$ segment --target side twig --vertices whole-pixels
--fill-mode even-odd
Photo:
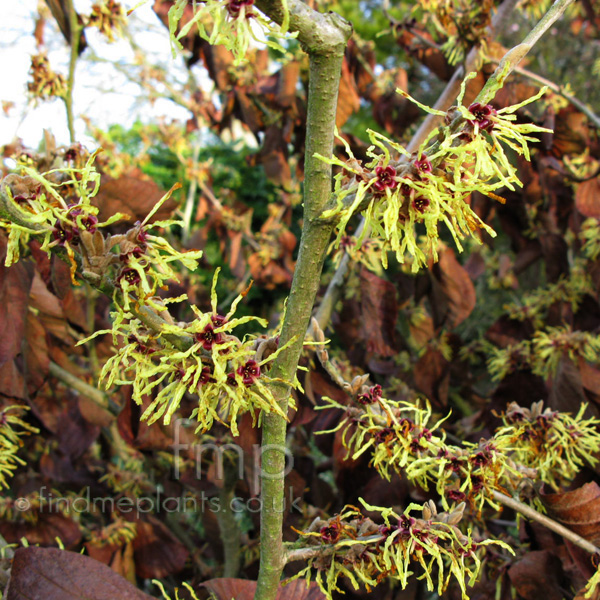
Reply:
[[[525,504],[498,491],[493,491],[492,493],[494,500],[516,511],[530,519],[539,523],[558,534],[575,545],[593,554],[600,553],[600,548],[599,548],[574,532]]]
[[[600,128],[600,117],[586,104],[571,94],[565,91],[563,87],[525,68],[515,67],[514,72],[530,80],[547,87],[555,93],[561,96],[583,113],[585,114],[596,127]]]

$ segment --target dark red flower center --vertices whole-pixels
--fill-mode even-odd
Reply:
[[[418,173],[431,173],[433,168],[431,162],[427,158],[425,154],[423,154],[420,159],[415,161],[414,165]]]
[[[423,196],[419,196],[413,200],[412,205],[415,210],[421,213],[424,213],[430,205],[430,200]]]
[[[320,530],[321,539],[327,543],[334,544],[339,540],[340,536],[340,530],[338,526],[334,522],[334,524],[324,526]]]
[[[129,285],[136,285],[140,283],[141,279],[140,274],[135,269],[129,268],[124,268],[120,273],[117,278],[117,284],[119,287],[124,279]]]
[[[144,254],[144,250],[138,246],[135,246],[133,249],[119,255],[120,262],[125,262],[129,261],[132,257],[137,259],[141,258]]]
[[[52,234],[55,240],[59,241],[59,245],[63,246],[73,238],[73,231],[70,229],[65,229],[59,224],[53,229]]]
[[[446,492],[446,495],[448,499],[454,502],[461,502],[465,500],[466,498],[466,494],[458,490],[450,490]]]
[[[449,459],[449,464],[448,466],[450,470],[456,473],[461,471],[462,465],[462,459],[458,457],[453,457]]]
[[[358,395],[356,399],[358,403],[364,406],[371,404],[373,404],[375,401],[372,397],[369,391],[366,393]]]
[[[249,360],[243,365],[238,368],[237,372],[242,378],[244,385],[249,386],[253,384],[255,380],[260,376],[260,367],[257,362],[253,360]]]
[[[401,532],[401,534],[409,534],[412,527],[416,524],[416,520],[412,517],[405,515],[401,515],[398,528]]]
[[[68,162],[73,162],[77,157],[79,153],[78,149],[74,147],[69,147],[65,152],[64,156],[64,160]]]
[[[199,383],[200,385],[204,385],[211,382],[214,382],[214,378],[212,376],[212,372],[210,368],[211,367],[206,366],[202,368],[201,374],[199,379]]]
[[[382,390],[381,385],[377,384],[370,388],[366,393],[358,395],[357,402],[362,405],[367,405],[372,404],[376,402],[381,398],[382,394]]]
[[[494,126],[493,117],[497,116],[497,111],[490,105],[484,105],[480,103],[474,103],[469,106],[468,110],[476,118],[472,121],[468,121],[473,125],[478,124],[478,128],[489,133],[493,130]]]
[[[222,334],[219,332],[215,332],[213,327],[211,324],[207,324],[202,332],[196,334],[195,337],[196,341],[202,344],[203,348],[208,351],[212,350],[213,345],[218,344],[222,342]]]
[[[128,343],[136,345],[136,350],[144,355],[148,355],[157,351],[146,343],[140,341],[135,335],[131,334],[128,337]]]
[[[424,451],[425,449],[420,443],[419,439],[417,438],[413,438],[411,442],[409,447],[411,452],[417,454],[420,452]]]
[[[211,316],[211,321],[214,326],[215,327],[219,327],[225,324],[227,319],[223,316],[218,314],[215,314]]]
[[[476,492],[480,491],[484,486],[483,485],[483,480],[478,476],[471,476],[471,483],[473,491]]]
[[[376,443],[380,444],[383,443],[389,443],[394,437],[394,433],[392,429],[387,427],[383,428],[376,432],[374,436]]]
[[[81,218],[79,221],[83,227],[85,229],[91,233],[95,232],[97,228],[98,218],[94,215],[88,215]]]
[[[395,189],[398,185],[396,178],[396,169],[389,165],[386,167],[379,166],[375,168],[376,179],[373,187],[377,193],[384,193],[387,187],[391,190]]]
[[[229,0],[229,3],[227,5],[227,9],[230,15],[234,18],[239,17],[243,7],[246,7],[245,15],[248,17],[252,15],[251,8],[254,4],[254,0]]]

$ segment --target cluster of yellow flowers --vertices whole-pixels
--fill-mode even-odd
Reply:
[[[516,169],[508,160],[505,146],[529,159],[528,143],[537,140],[527,134],[548,131],[536,125],[515,123],[517,109],[540,98],[545,90],[522,103],[497,110],[490,105],[474,103],[467,107],[461,105],[466,83],[472,74],[462,83],[462,90],[457,102],[447,113],[428,108],[410,97],[403,90],[396,90],[430,113],[444,117],[445,124],[433,131],[415,155],[410,155],[404,147],[372,129],[367,132],[372,143],[367,153],[371,160],[363,166],[353,155],[348,145],[342,139],[349,157],[345,162],[340,159],[320,156],[322,160],[342,168],[335,179],[334,206],[322,214],[322,219],[335,219],[337,230],[336,248],[342,242],[349,219],[356,213],[362,213],[374,236],[383,242],[382,262],[387,269],[386,250],[394,251],[398,262],[403,263],[407,254],[411,257],[413,272],[427,264],[428,258],[437,259],[438,227],[441,222],[449,229],[458,248],[462,252],[461,240],[467,235],[475,237],[480,229],[494,236],[494,231],[470,208],[469,199],[472,192],[477,191],[503,202],[495,192],[504,187],[512,190],[521,185]],[[355,242],[360,247],[369,228],[365,227],[364,232]]]

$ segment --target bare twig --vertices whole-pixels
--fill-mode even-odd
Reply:
[[[182,236],[184,243],[189,240],[192,217],[195,201],[196,192],[198,187],[198,174],[196,174],[196,168],[198,163],[201,145],[199,140],[196,140],[193,145],[191,172],[191,181],[187,196],[184,212],[183,223],[183,229]]]
[[[326,556],[331,554],[343,547],[347,547],[347,544],[341,543],[343,544],[332,544],[301,548],[290,550],[286,553],[286,562],[300,561],[304,561],[321,556]],[[366,544],[377,542],[386,539],[381,535],[372,535],[370,536],[360,537],[353,540],[353,544],[358,542]]]
[[[514,47],[503,57],[493,75],[489,78],[480,94],[477,97],[476,101],[485,104],[492,100],[498,88],[502,86],[506,80],[538,41],[548,30],[564,13],[568,6],[572,4],[575,0],[556,0],[544,16],[525,38],[522,43]]]
[[[351,263],[351,257],[347,252],[342,258],[331,280],[315,314],[315,317],[321,329],[326,329],[337,302],[339,300],[341,288],[345,280],[346,274]],[[362,216],[360,222],[355,234],[357,238],[361,236],[365,227],[365,220]],[[370,231],[366,231],[366,237],[370,235]]]
[[[480,48],[476,46],[470,50],[463,64],[458,67],[435,104],[433,108],[445,112],[454,102],[460,90],[461,84],[466,74],[480,69]],[[415,152],[427,137],[441,122],[441,117],[429,113],[422,123],[407,146],[409,152]],[[498,9],[492,20],[487,32],[487,37],[491,38],[504,27],[519,0],[505,0]]]
[[[600,553],[600,548],[599,548],[574,532],[516,499],[494,490],[492,493],[494,500],[545,526],[545,527],[558,534],[575,545],[593,554]]]
[[[114,414],[119,413],[119,408],[105,393],[93,386],[83,381],[54,362],[50,361],[49,366],[49,373],[63,383],[98,405]]]
[[[515,67],[514,72],[523,76],[535,82],[547,87],[555,93],[561,96],[583,113],[600,129],[600,116],[596,115],[590,107],[574,96],[565,91],[563,87],[527,69],[519,67]]]

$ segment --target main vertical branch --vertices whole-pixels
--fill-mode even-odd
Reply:
[[[274,361],[270,376],[289,383],[295,377],[304,338],[317,294],[323,264],[333,225],[321,221],[319,217],[331,194],[331,166],[315,158],[315,153],[331,157],[333,150],[334,132],[341,67],[347,41],[351,32],[350,26],[337,15],[316,13],[300,2],[289,2],[291,29],[299,32],[299,38],[310,58],[304,189],[304,221],[298,257],[279,344],[293,343]],[[262,506],[261,519],[260,568],[255,600],[273,600],[276,596],[283,567],[285,563],[282,535],[285,502],[284,485],[286,430],[286,420],[272,412],[263,417],[261,491]],[[287,412],[290,389],[288,384],[274,384],[274,393],[283,411]],[[277,21],[280,17],[280,3],[266,1],[257,5]]]

